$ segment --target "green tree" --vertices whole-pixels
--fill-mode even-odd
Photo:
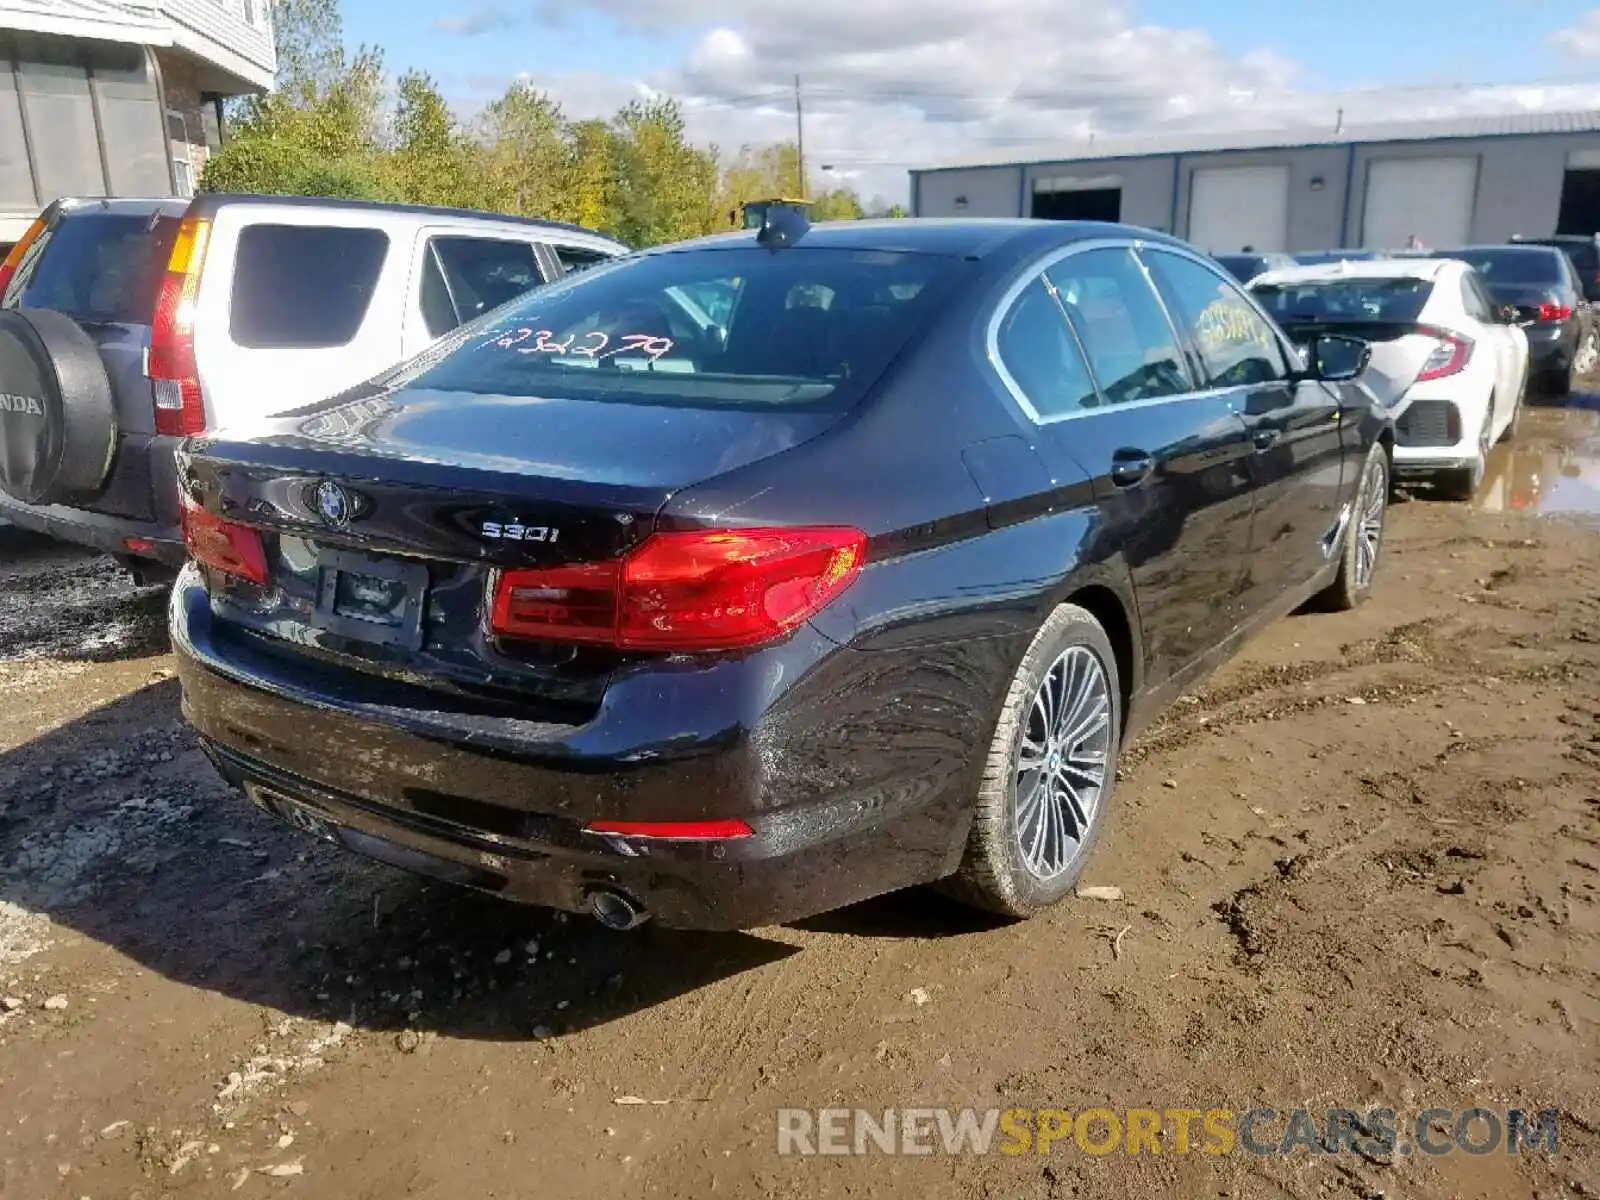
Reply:
[[[430,75],[410,70],[401,76],[397,85],[397,101],[392,122],[392,147],[383,159],[383,172],[390,178],[392,191],[410,203],[476,208],[483,203],[484,189],[478,168],[478,148],[466,138]]]
[[[687,144],[682,109],[675,99],[659,98],[629,102],[613,119],[613,164],[616,186],[615,233],[633,245],[650,245],[697,236],[713,226],[718,171],[713,153]]]
[[[569,177],[573,158],[567,123],[559,104],[553,98],[532,88],[526,81],[518,80],[498,99],[487,105],[477,120],[482,179],[487,206],[523,215],[572,220],[576,207],[570,198]]]

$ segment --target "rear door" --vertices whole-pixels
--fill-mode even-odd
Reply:
[[[1045,391],[1048,374],[1029,387],[1051,449],[1069,457],[1091,476],[1106,519],[1106,544],[1121,546],[1136,589],[1151,686],[1178,672],[1223,640],[1242,619],[1241,594],[1252,506],[1251,448],[1236,396],[1198,391],[1177,334],[1141,262],[1128,246],[1100,246],[1067,254],[1024,290],[1011,317],[1012,358],[1026,361],[1031,326],[1049,328],[1050,300],[1064,315],[1089,371],[1085,381],[1070,379],[1056,391]]]
[[[1299,378],[1289,350],[1278,332],[1236,285],[1208,264],[1170,250],[1147,247],[1141,251],[1181,328],[1207,395],[1232,405],[1248,428],[1250,473],[1257,490],[1248,554],[1246,613],[1264,610],[1288,592],[1310,581],[1331,559],[1338,546],[1343,479],[1342,414],[1338,397],[1323,384]]]
[[[365,380],[401,358],[411,239],[400,245],[377,211],[250,203],[224,204],[215,212],[197,301],[195,347],[210,428],[248,421],[324,399]]]

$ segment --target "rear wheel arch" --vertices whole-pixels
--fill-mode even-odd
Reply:
[[[1117,589],[1104,582],[1094,582],[1071,589],[1054,602],[1077,605],[1091,613],[1103,628],[1115,654],[1121,692],[1123,723],[1127,722],[1131,699],[1142,681],[1143,665],[1137,618],[1132,605]]]

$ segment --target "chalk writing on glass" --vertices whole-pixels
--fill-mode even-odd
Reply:
[[[671,351],[675,343],[671,338],[645,334],[623,334],[614,339],[602,331],[592,331],[586,334],[569,334],[559,341],[551,330],[520,328],[515,330],[498,332],[479,345],[479,349],[495,348],[515,350],[518,354],[542,354],[563,357],[575,357],[599,361],[626,354],[641,355],[652,364]]]

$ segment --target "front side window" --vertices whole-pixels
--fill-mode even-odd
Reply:
[[[1198,356],[1208,383],[1214,387],[1237,387],[1280,381],[1287,377],[1290,371],[1276,334],[1236,287],[1202,264],[1175,254],[1151,251],[1148,260],[1172,305],[1174,317],[1184,326]]]
[[[1095,406],[1098,399],[1090,373],[1062,310],[1042,278],[1035,278],[1023,289],[1002,318],[996,336],[996,346],[1002,365],[1040,417],[1046,419]]]
[[[234,343],[242,348],[332,348],[350,344],[360,329],[373,296],[389,246],[388,234],[376,229],[353,227],[250,224],[240,232],[235,260],[229,329]]]
[[[1088,356],[1099,390],[1108,403],[1124,403],[1158,398],[1190,391],[1193,386],[1168,318],[1146,274],[1130,249],[1119,247],[1090,250],[1068,256],[1048,269],[1047,275]]]
[[[899,252],[799,247],[778,253],[757,249],[672,251],[615,260],[533,292],[459,334],[456,342],[396,373],[393,383],[477,393],[691,407],[842,409],[856,404],[970,268],[961,259]]]

